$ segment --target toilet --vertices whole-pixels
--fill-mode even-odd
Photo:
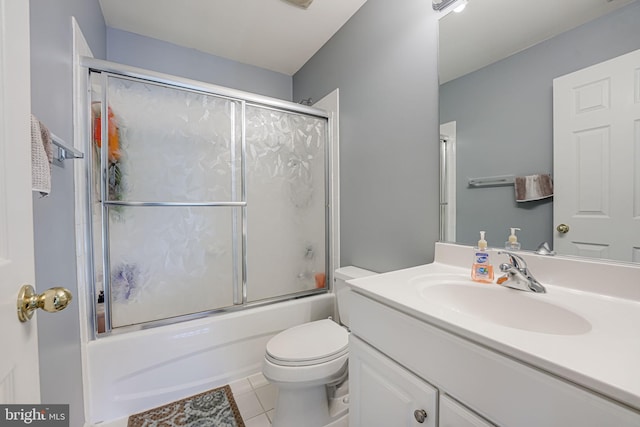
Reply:
[[[328,318],[292,327],[279,333],[268,341],[263,366],[263,373],[267,380],[278,387],[278,395],[272,427],[319,427],[326,426],[344,417],[348,411],[348,385],[347,381],[348,367],[348,331],[349,309],[347,300],[350,291],[346,284],[347,280],[369,276],[376,273],[356,267],[350,266],[337,269],[334,273],[334,290],[336,294],[338,313],[341,325]]]

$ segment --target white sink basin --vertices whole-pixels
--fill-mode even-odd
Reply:
[[[420,296],[432,304],[436,304],[446,309],[487,321],[506,327],[548,334],[565,335],[575,335],[584,334],[590,331],[592,326],[586,319],[572,311],[544,300],[547,294],[537,294],[504,288],[493,284],[477,284],[473,282],[465,283],[461,281],[456,282],[448,278],[442,283],[429,285],[417,283]]]

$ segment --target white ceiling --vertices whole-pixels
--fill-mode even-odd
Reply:
[[[449,13],[440,21],[440,50],[439,54],[440,68],[440,83],[444,83],[471,72],[518,52],[635,1],[636,0],[468,0],[468,5],[462,13]]]
[[[281,0],[99,0],[107,26],[117,29],[139,34],[247,64],[291,75],[300,69],[367,0],[315,0],[306,10]]]
[[[367,0],[316,0],[306,9],[291,5],[283,0],[99,0],[107,26],[139,34],[247,64],[291,75],[298,71]],[[442,83],[480,68],[632,2],[636,0],[470,0],[466,10],[461,14],[450,13],[440,22],[440,82]]]

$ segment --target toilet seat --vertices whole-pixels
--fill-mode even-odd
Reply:
[[[281,366],[310,366],[325,363],[336,359],[348,354],[348,331],[330,319],[324,319],[292,327],[282,332],[270,339],[266,346],[266,359],[273,364]]]

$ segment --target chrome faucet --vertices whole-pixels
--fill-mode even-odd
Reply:
[[[498,251],[498,254],[506,254],[509,258],[509,263],[504,263],[500,265],[500,270],[506,274],[502,277],[507,279],[503,281],[497,281],[501,285],[515,289],[538,293],[546,293],[546,290],[543,285],[538,282],[531,274],[524,259],[520,256],[510,251]]]

